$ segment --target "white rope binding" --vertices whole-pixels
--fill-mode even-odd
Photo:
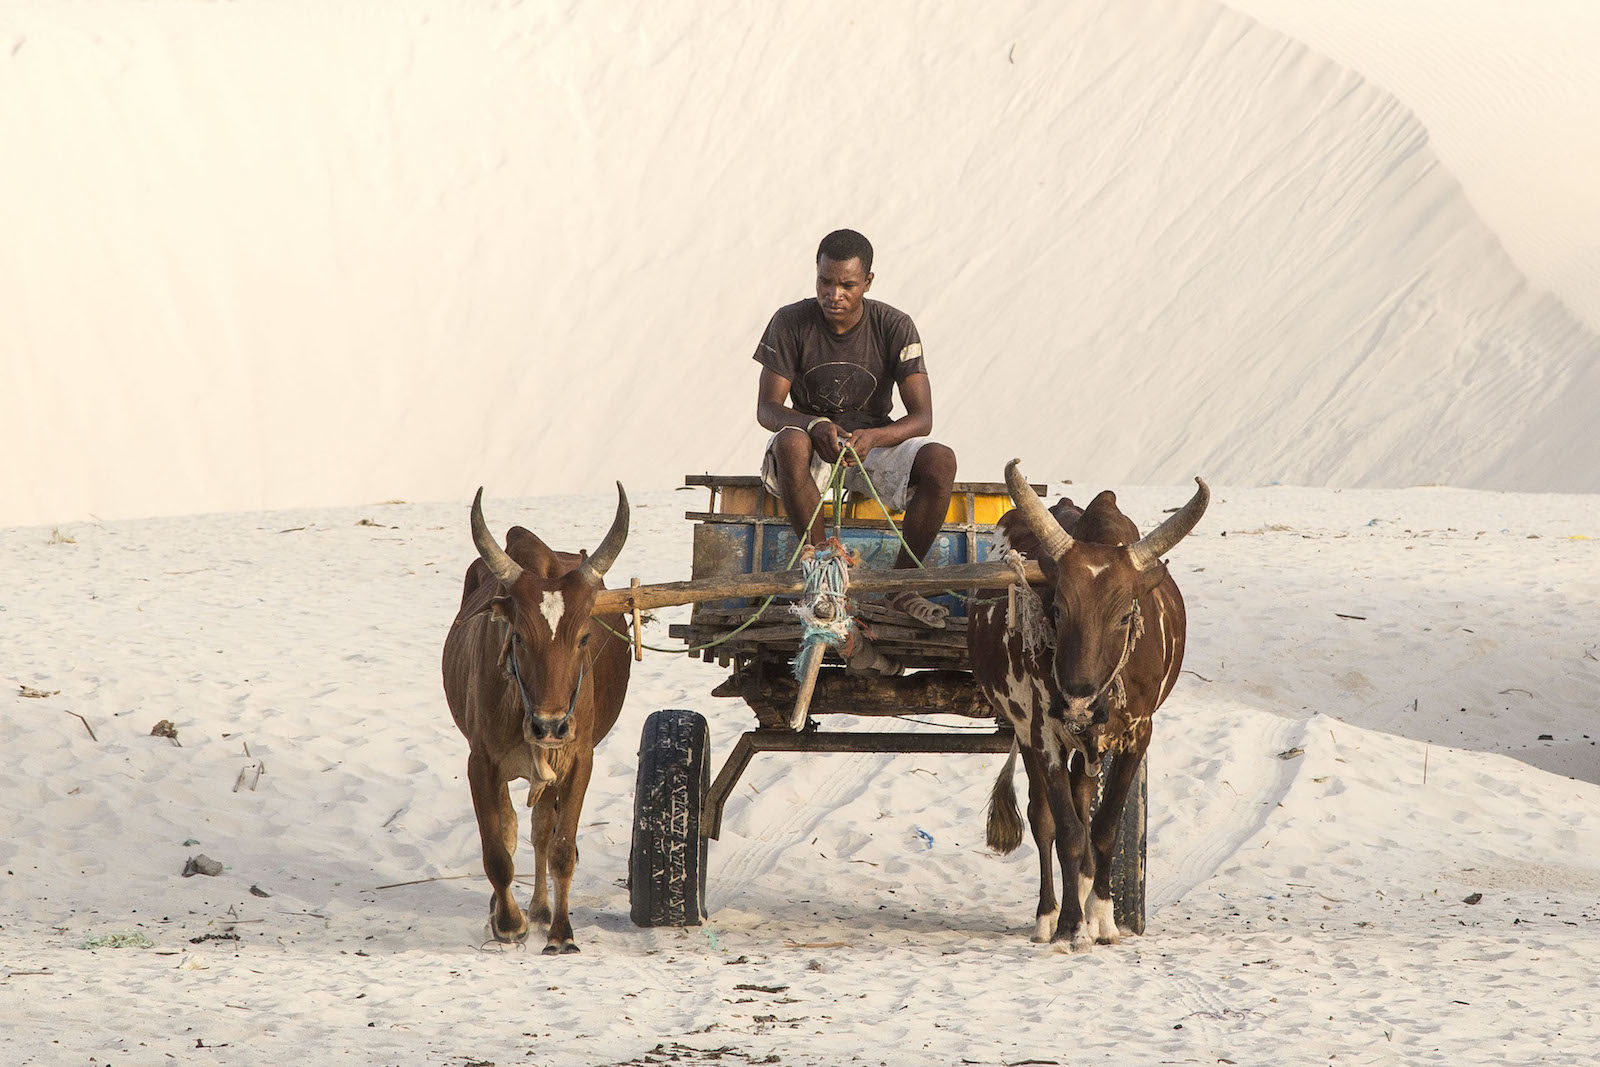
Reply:
[[[828,546],[817,548],[808,545],[802,552],[801,565],[804,577],[804,591],[800,599],[788,608],[802,623],[802,648],[815,641],[833,647],[842,647],[855,623],[848,610],[849,567],[853,561],[847,552],[838,551]],[[804,656],[796,656],[795,665],[798,673]]]
[[[1025,557],[1014,549],[1007,548],[1001,557],[1016,573],[1018,579],[1008,587],[1008,627],[1020,633],[1025,651],[1031,655],[1055,644],[1054,634],[1045,617],[1042,601],[1026,580]]]

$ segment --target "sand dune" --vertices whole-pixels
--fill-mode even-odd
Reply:
[[[1052,478],[1181,483],[1198,470],[1228,483],[1596,490],[1597,444],[1576,425],[1598,402],[1594,335],[1512,265],[1407,107],[1346,68],[1239,14],[1205,3],[994,5],[982,12],[889,3],[851,12],[849,31],[786,11],[756,29],[737,10],[676,3],[557,11],[549,6],[232,4],[149,12],[105,2],[24,6],[10,16],[0,95],[0,138],[13,147],[0,214],[0,288],[17,295],[0,360],[17,402],[0,425],[0,448],[27,461],[0,468],[0,521],[16,523],[393,499],[456,499],[480,480],[523,494],[674,484],[684,468],[749,469],[758,442],[749,352],[773,307],[807,294],[816,238],[838,224],[860,227],[879,244],[875,295],[917,316],[934,376],[938,426],[974,477],[992,478],[1011,454],[1047,456]]]

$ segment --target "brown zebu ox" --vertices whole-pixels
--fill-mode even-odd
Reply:
[[[1201,479],[1193,499],[1144,538],[1118,508],[1113,492],[1103,491],[1083,510],[1065,499],[1047,511],[1013,460],[1006,468],[1007,485],[1016,507],[998,520],[1006,543],[1022,555],[1039,561],[1047,583],[1037,589],[1043,602],[1031,633],[1022,609],[1012,617],[1006,598],[978,604],[969,623],[969,650],[975,679],[987,699],[1013,726],[1017,742],[995,785],[989,815],[988,842],[996,850],[1009,853],[1020,843],[1022,830],[1012,782],[1016,756],[1021,753],[1029,783],[1028,817],[1040,855],[1040,891],[1034,941],[1065,941],[1074,952],[1119,940],[1111,896],[1111,862],[1124,805],[1151,737],[1151,717],[1173,688],[1183,658],[1186,618],[1182,597],[1160,558],[1193,529],[1208,505],[1210,491]],[[1102,754],[1115,754],[1101,805],[1090,824]],[[1053,879],[1052,847],[1062,869],[1064,901],[1058,909]]]
[[[507,783],[517,778],[530,781],[531,841],[535,851],[535,884],[528,908],[538,922],[549,924],[545,954],[577,952],[569,916],[569,891],[577,860],[576,836],[581,808],[592,771],[594,748],[619,718],[632,665],[627,642],[605,631],[590,616],[595,596],[628,536],[629,506],[620,482],[619,500],[612,526],[592,556],[553,551],[526,528],[511,527],[504,551],[489,533],[482,516],[480,487],[471,509],[471,530],[479,555],[467,569],[461,606],[445,640],[442,668],[447,701],[455,721],[469,742],[468,777],[480,834],[484,868],[492,887],[489,930],[496,940],[520,943],[528,935],[528,922],[511,893],[518,826]],[[624,620],[616,615],[602,618],[621,634]],[[547,882],[554,882],[554,911],[548,901]]]

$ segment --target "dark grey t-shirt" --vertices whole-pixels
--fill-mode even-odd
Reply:
[[[919,335],[911,318],[892,306],[864,298],[862,319],[845,334],[835,334],[814,298],[781,307],[770,320],[753,358],[791,383],[790,399],[796,410],[809,414],[829,416],[846,431],[889,424],[895,384],[925,371]]]

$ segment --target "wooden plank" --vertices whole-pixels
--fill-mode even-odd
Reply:
[[[894,627],[880,624],[872,627],[875,643],[889,643],[932,652],[950,651],[965,654],[968,642],[964,633],[908,627]],[[785,645],[792,651],[797,647],[802,634],[799,623],[749,627],[729,639],[728,643],[772,644]],[[727,635],[730,630],[694,625],[675,624],[669,628],[669,636],[694,644],[703,644]]]
[[[969,672],[957,669],[925,670],[891,678],[854,673],[832,666],[823,668],[815,680],[809,700],[809,713],[884,716],[911,714],[950,714],[973,718],[993,718],[993,710],[980,693]],[[740,696],[757,712],[788,712],[794,705],[800,687],[789,673],[769,673],[758,681],[753,670],[734,674],[715,689],[713,696]]]
[[[684,485],[720,488],[744,488],[761,487],[760,476],[747,475],[689,474],[684,477]],[[1009,495],[1008,486],[1003,482],[958,481],[953,484],[953,495],[968,492],[991,495]],[[1043,496],[1049,491],[1046,483],[1029,483],[1038,495]]]
[[[600,615],[713,600],[802,593],[804,589],[804,572],[799,569],[780,571],[766,571],[639,586],[637,591],[629,588],[603,589],[597,593],[591,614]],[[852,570],[850,577],[850,593],[864,593],[898,591],[936,592],[1005,588],[1016,581],[1016,570],[1001,561],[924,569]],[[1024,574],[1030,583],[1043,583],[1043,574],[1036,560],[1025,561]]]

